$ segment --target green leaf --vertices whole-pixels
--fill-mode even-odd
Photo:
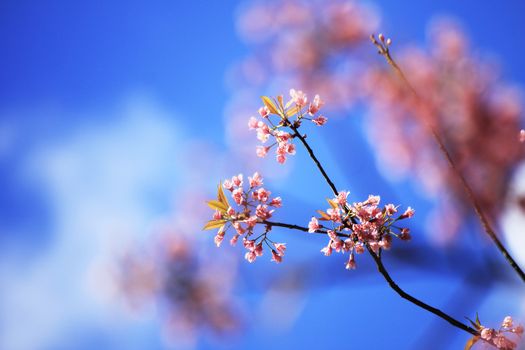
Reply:
[[[474,344],[478,341],[480,337],[479,336],[475,336],[471,338],[467,341],[467,342],[464,348],[464,350],[470,350]]]
[[[209,230],[217,228],[221,228],[226,222],[226,220],[209,220],[203,228],[203,230]]]

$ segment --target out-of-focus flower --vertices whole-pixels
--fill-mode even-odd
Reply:
[[[443,202],[442,212],[458,212],[460,221],[470,204],[455,175],[448,166],[434,141],[424,127],[425,123],[431,125],[442,137],[447,148],[462,174],[466,177],[483,209],[493,217],[499,216],[506,196],[509,176],[516,165],[524,159],[525,150],[516,143],[507,142],[515,137],[521,123],[522,103],[518,91],[499,78],[493,65],[473,54],[465,35],[454,22],[442,21],[435,24],[431,30],[429,49],[413,47],[395,52],[397,62],[418,94],[420,99],[410,93],[404,83],[387,66],[371,69],[364,81],[365,90],[369,91],[370,111],[367,121],[370,140],[379,157],[378,163],[391,174],[417,174],[429,194],[436,195],[448,194],[449,200]]]

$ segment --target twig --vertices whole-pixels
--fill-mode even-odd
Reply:
[[[423,120],[423,125],[430,131],[441,152],[445,157],[449,165],[453,172],[459,180],[469,199],[486,233],[492,240],[498,249],[519,276],[525,283],[525,272],[519,266],[499,239],[482,209],[472,189],[464,176],[456,165],[437,130],[429,123]],[[379,54],[381,54],[418,101],[424,105],[425,101],[417,92],[408,80],[401,69],[391,56],[390,51],[387,44],[378,42],[372,34],[370,39],[378,49]]]

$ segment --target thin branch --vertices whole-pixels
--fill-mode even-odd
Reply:
[[[440,310],[427,304],[420,300],[412,296],[399,287],[392,278],[385,267],[380,257],[375,254],[367,244],[366,246],[368,251],[374,260],[378,269],[378,270],[388,283],[393,290],[403,298],[424,309],[432,313],[445,320],[454,326],[463,330],[473,335],[478,335],[478,332],[476,330],[457,320]]]
[[[478,335],[477,331],[440,310],[425,303],[409,294],[399,287],[391,277],[381,260],[371,249],[367,244],[366,246],[368,251],[374,260],[378,269],[378,270],[388,283],[391,288],[398,293],[401,297],[447,321],[454,326],[463,330],[473,335]],[[280,227],[297,230],[304,232],[309,232],[308,228],[299,225],[268,221],[264,221],[261,223],[271,226]],[[318,230],[317,233],[326,234],[326,231]],[[348,237],[348,236],[349,235],[342,235]]]
[[[301,142],[307,150],[307,151],[314,162],[318,168],[334,194],[336,196],[339,194],[337,189],[335,185],[331,180],[327,174],[323,167],[315,155],[312,149],[307,142],[304,136],[300,134],[296,127],[292,125],[290,125],[290,127],[294,133],[294,137],[295,135]]]
[[[477,215],[480,220],[484,230],[510,265],[525,283],[525,272],[519,266],[501,242],[483,211],[472,189],[464,176],[456,165],[445,145],[443,140],[436,129],[429,123],[423,120],[423,124],[431,133],[441,152],[445,157],[450,167],[455,175],[459,180],[469,199]],[[386,60],[406,86],[420,103],[425,104],[424,100],[410,83],[401,69],[391,56],[388,46],[377,41],[372,34],[371,39],[374,45],[378,48],[379,52]]]

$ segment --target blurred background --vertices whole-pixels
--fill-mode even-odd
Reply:
[[[479,314],[483,324],[496,328],[507,314],[525,323],[525,302],[522,284],[487,238],[433,142],[415,120],[423,117],[436,125],[512,254],[525,267],[525,177],[524,146],[518,142],[519,130],[524,127],[523,2],[425,1],[286,1],[91,2],[83,4],[65,1],[27,2],[3,0],[0,9],[0,349],[282,349],[317,346],[359,349],[462,349],[468,335],[398,297],[386,284],[367,256],[358,256],[356,271],[345,271],[343,255],[325,257],[319,252],[327,239],[274,229],[275,240],[289,243],[284,263],[278,266],[267,255],[250,265],[244,260],[242,247],[214,247],[213,232],[200,230],[212,214],[203,201],[213,198],[217,182],[241,172],[248,176],[258,169],[265,178],[265,187],[283,198],[283,207],[275,213],[276,220],[305,225],[317,209],[324,209],[329,190],[302,149],[282,167],[272,158],[255,158],[256,136],[247,130],[247,121],[260,107],[259,95],[285,94],[292,87],[323,97],[328,124],[321,129],[306,128],[310,141],[339,189],[351,190],[350,201],[359,201],[378,193],[385,201],[416,208],[411,243],[396,242],[384,259],[395,280],[408,292],[462,320]],[[393,54],[427,103],[424,110],[406,94],[368,39],[369,34],[383,32],[393,40]]]

